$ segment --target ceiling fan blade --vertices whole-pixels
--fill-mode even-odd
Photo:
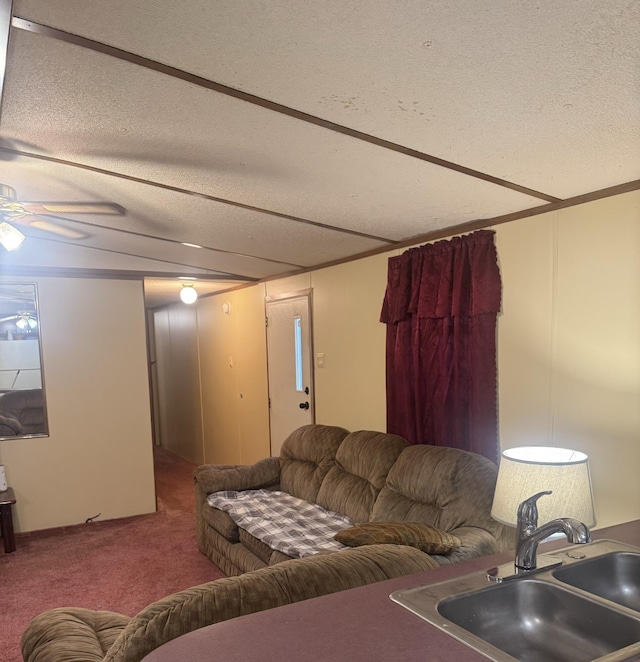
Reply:
[[[113,215],[123,215],[127,212],[123,207],[115,203],[101,202],[90,202],[86,203],[76,202],[21,202],[24,209],[33,214],[90,214]]]
[[[29,223],[29,227],[59,235],[68,239],[86,239],[89,235],[82,232],[78,232],[75,230],[71,230],[67,228],[37,218]]]
[[[20,221],[29,227],[61,236],[70,239],[83,239],[88,237],[88,234],[79,232],[36,217],[28,217],[34,219],[27,222],[29,223],[24,223],[24,218]]]
[[[16,319],[20,316],[16,314],[17,315],[13,315],[2,318],[0,318],[0,323]]]

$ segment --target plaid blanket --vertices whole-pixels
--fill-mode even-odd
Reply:
[[[223,491],[210,494],[207,500],[210,506],[226,511],[236,524],[272,548],[292,557],[303,557],[321,552],[342,550],[346,547],[333,539],[334,534],[343,529],[353,526],[353,522],[346,517],[280,491],[259,490]]]

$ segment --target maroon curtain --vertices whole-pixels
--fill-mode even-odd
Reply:
[[[501,300],[501,284],[493,231],[482,230],[472,234],[411,249],[399,256],[389,259],[387,287],[380,320],[387,324],[387,431],[404,437],[411,442],[453,447],[478,453],[498,461],[497,407],[496,322]]]

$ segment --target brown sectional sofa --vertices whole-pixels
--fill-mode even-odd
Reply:
[[[132,618],[117,613],[79,608],[58,608],[42,613],[30,622],[22,636],[22,651],[24,662],[138,662],[162,644],[194,630],[236,617],[392,578],[417,573],[437,566],[430,557],[414,548],[396,545],[372,545],[334,554],[306,557],[238,576],[220,579],[171,595],[148,606]],[[222,658],[212,649],[211,660],[222,662]]]
[[[456,449],[423,445],[412,446],[400,436],[372,431],[349,432],[343,428],[311,424],[294,431],[283,444],[280,457],[265,459],[254,465],[203,465],[196,469],[196,530],[198,546],[207,557],[229,576],[274,565],[290,558],[266,545],[235,524],[227,513],[208,505],[207,495],[219,491],[267,488],[280,490],[346,516],[358,523],[387,521],[424,523],[456,536],[462,544],[450,554],[432,556],[438,564],[450,563],[513,548],[513,533],[492,519],[490,513],[497,472],[496,465],[484,457]]]
[[[512,546],[512,537],[489,516],[497,469],[492,462],[474,454],[446,448],[408,445],[404,438],[370,431],[351,432],[337,427],[314,425],[297,429],[284,443],[280,458],[269,458],[250,466],[212,465],[198,467],[195,473],[197,538],[200,549],[228,575],[235,575],[183,590],[150,605],[132,618],[121,614],[78,608],[58,608],[42,613],[30,622],[21,638],[24,662],[140,662],[150,651],[175,638],[208,625],[247,614],[438,567],[442,564],[495,552]],[[333,553],[320,554],[292,560],[239,529],[226,513],[210,507],[205,500],[211,491],[242,490],[264,487],[277,488],[344,514],[358,522],[393,520],[397,522],[424,522],[456,536],[462,544],[449,555],[431,555],[410,546],[394,544],[373,544]],[[213,650],[210,659],[218,659]]]

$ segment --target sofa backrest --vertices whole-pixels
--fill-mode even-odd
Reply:
[[[350,433],[341,427],[314,424],[301,427],[292,432],[283,443],[280,454],[280,489],[294,496],[310,502],[316,502],[317,495],[322,482],[334,463],[337,450],[345,437]]]
[[[0,395],[0,415],[9,418],[15,418],[20,424],[22,434],[27,434],[44,432],[46,427],[46,422],[44,410],[44,396],[41,388],[35,389],[25,389],[10,391]]]
[[[431,557],[412,547],[396,545],[372,545],[332,554],[322,554],[288,561],[237,576],[224,578],[176,593],[148,606],[131,619],[107,653],[103,662],[138,662],[154,649],[177,637],[215,623],[276,607],[435,568],[437,564]],[[63,659],[88,660],[88,655],[82,656],[79,648]],[[37,646],[46,646],[46,636],[34,637]],[[212,650],[210,659],[223,659]],[[271,659],[265,650],[264,659]]]
[[[406,440],[396,435],[372,431],[357,431],[346,436],[337,450],[335,462],[322,481],[317,497],[316,502],[323,507],[346,516],[358,523],[368,521],[374,504],[391,468],[401,453],[409,445]]]
[[[497,536],[502,533],[502,526],[492,518],[490,514],[497,475],[497,466],[490,460],[477,454],[452,448],[416,444],[405,449],[390,470],[385,485],[380,492],[372,511],[371,521],[420,521],[448,532],[463,526],[479,527]]]

